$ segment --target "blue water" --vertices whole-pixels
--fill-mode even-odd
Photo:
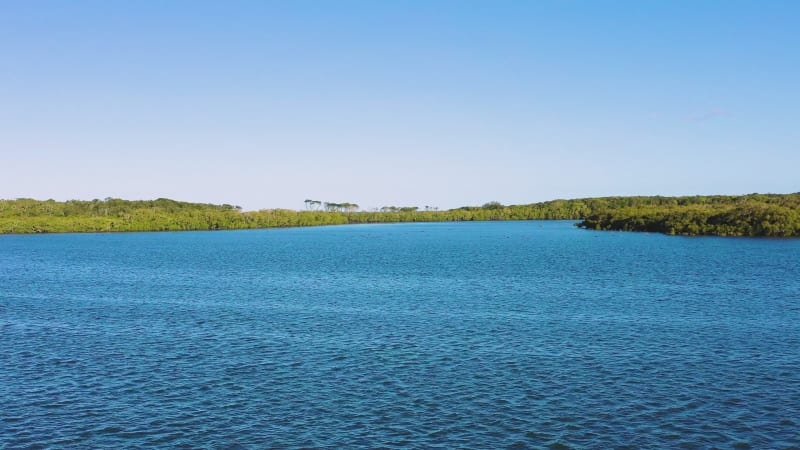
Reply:
[[[515,448],[800,447],[800,240],[668,237],[664,235],[585,231],[567,222],[491,222],[479,223],[371,225],[221,232],[0,236],[0,448],[57,447],[85,448],[154,447],[264,448],[269,447]]]

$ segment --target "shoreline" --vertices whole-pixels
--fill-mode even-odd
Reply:
[[[55,202],[29,199],[0,200],[0,234],[120,233],[125,232],[206,231],[308,227],[337,225],[492,221],[574,220],[577,227],[590,230],[647,232],[686,236],[774,237],[784,238],[800,237],[800,193],[790,194],[751,194],[742,196],[640,197],[607,197],[558,200],[520,205],[503,205],[497,202],[446,210],[420,210],[416,207],[387,207],[382,211],[353,211],[309,209],[305,210],[269,209],[245,212],[234,206],[181,202],[168,199],[133,201],[109,198],[104,200]]]

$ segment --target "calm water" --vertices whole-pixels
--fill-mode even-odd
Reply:
[[[0,236],[0,441],[8,448],[39,446],[66,447],[179,447],[520,447],[800,447],[800,240],[693,238],[578,230],[568,222],[486,223],[372,225],[254,231],[85,235]]]

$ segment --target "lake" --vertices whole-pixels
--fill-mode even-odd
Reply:
[[[253,448],[280,447],[505,448],[800,447],[800,240],[694,237],[579,230],[565,221],[361,225],[252,231],[0,236],[0,447],[166,447]]]

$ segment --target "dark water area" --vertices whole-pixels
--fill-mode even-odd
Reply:
[[[652,448],[657,447],[800,448],[800,240],[686,237],[579,230],[569,222],[489,222],[377,225],[215,232],[0,236],[0,448],[304,447],[477,448]]]

